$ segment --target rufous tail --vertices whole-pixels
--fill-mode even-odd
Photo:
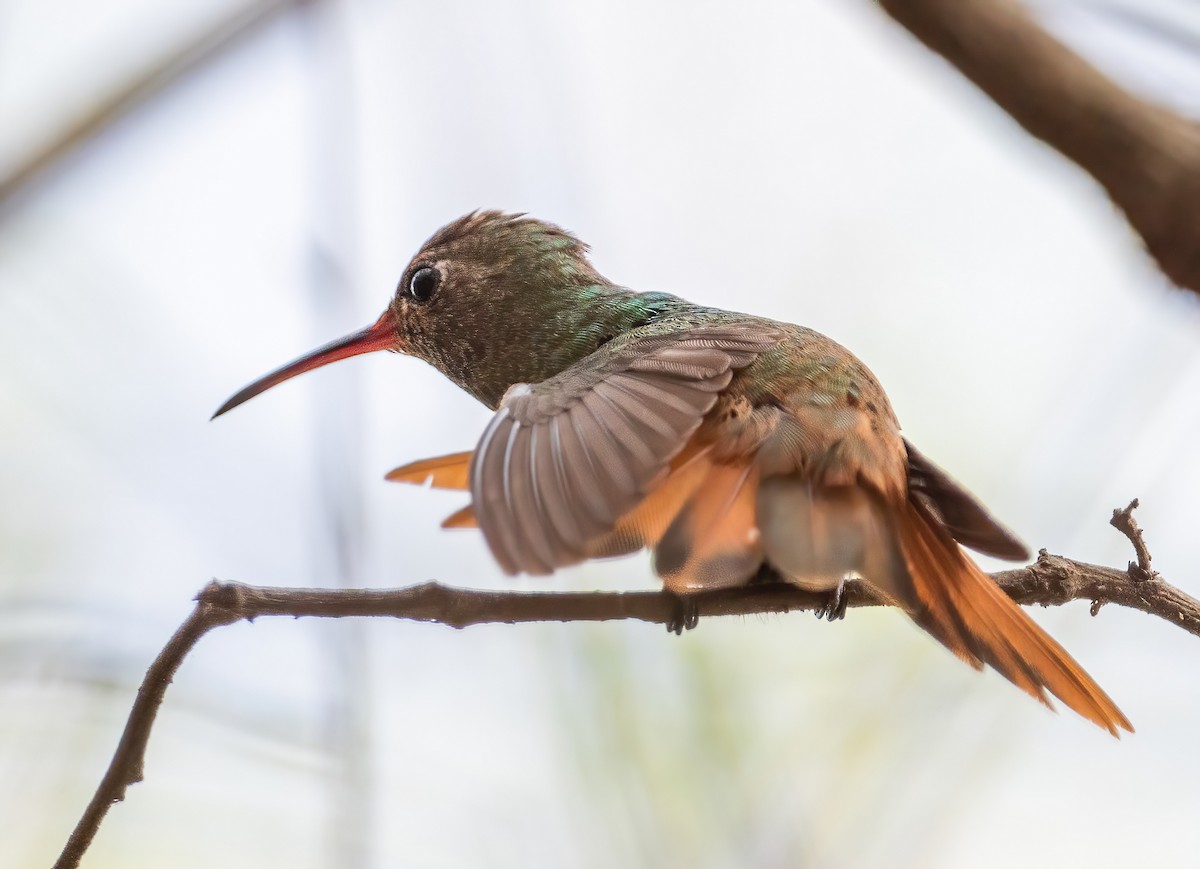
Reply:
[[[469,465],[472,456],[472,452],[461,452],[452,454],[416,461],[394,469],[385,476],[386,481],[403,482],[418,485],[429,485],[435,488],[465,490],[468,486]]]
[[[911,497],[897,521],[901,549],[908,568],[909,589],[897,588],[915,621],[964,661],[979,669],[986,663],[1048,707],[1047,691],[1079,714],[1119,737],[1119,728],[1134,731],[1127,717],[1071,656],[1047,634],[965,554],[926,507]]]

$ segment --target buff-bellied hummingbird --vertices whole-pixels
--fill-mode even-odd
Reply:
[[[1047,692],[1114,735],[1131,723],[1090,676],[966,555],[959,544],[1002,559],[1026,559],[1027,548],[971,495],[905,439],[884,391],[864,364],[833,340],[804,327],[698,305],[664,293],[637,293],[611,283],[590,265],[585,244],[558,227],[522,216],[489,211],[468,214],[436,232],[410,262],[386,311],[372,326],[329,344],[248,385],[217,410],[218,416],[288,378],[340,359],[381,349],[420,357],[496,412],[474,450],[416,462],[391,472],[389,479],[470,491],[471,504],[443,524],[479,528],[499,565],[508,573],[542,575],[583,560],[653,549],[655,573],[677,595],[746,584],[767,570],[799,587],[828,594],[827,616],[844,614],[843,582],[853,574],[881,592],[953,653],[977,669],[987,664],[1045,704]]]

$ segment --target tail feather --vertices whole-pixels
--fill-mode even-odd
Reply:
[[[914,498],[901,510],[898,525],[900,544],[908,567],[907,578],[893,580],[898,587],[890,590],[903,602],[914,620],[956,655],[976,668],[989,664],[1023,690],[1048,706],[1047,690],[1074,711],[1118,737],[1118,728],[1134,731],[1128,719],[1093,679],[965,554],[920,501]]]
[[[684,505],[704,482],[711,469],[710,448],[696,448],[688,447],[671,462],[669,474],[631,511],[619,519],[612,531],[588,544],[588,557],[610,557],[628,554],[656,544]]]
[[[739,585],[747,581],[757,571],[763,560],[761,537],[756,524],[756,500],[759,478],[757,466],[752,463],[731,464],[718,462],[711,463],[702,482],[681,506],[655,544],[654,559],[655,568],[668,589],[681,593]]]
[[[918,496],[924,506],[935,514],[951,537],[963,545],[985,554],[1014,561],[1028,560],[1029,552],[1024,543],[994,517],[965,489],[906,440],[905,445],[908,462],[908,484],[910,492]]]
[[[478,523],[475,515],[473,506],[469,504],[447,517],[441,524],[441,527],[445,529],[462,528],[479,528]]]
[[[430,484],[434,488],[464,490],[468,489],[468,479],[469,467],[472,456],[472,452],[462,452],[443,456],[416,461],[394,469],[385,476],[385,480],[420,485]]]

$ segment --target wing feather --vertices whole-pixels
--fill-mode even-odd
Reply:
[[[549,519],[557,545],[562,552],[558,559],[573,557],[581,554],[588,538],[575,516],[562,468],[558,435],[558,418],[553,418],[546,426],[539,428],[533,447],[533,458],[534,490],[542,513]],[[540,443],[545,438],[549,438],[549,443]]]
[[[519,569],[533,575],[545,575],[550,573],[558,559],[555,554],[556,546],[551,542],[552,528],[551,523],[521,521],[521,517],[544,514],[534,474],[535,463],[533,452],[536,448],[538,426],[514,426],[506,449],[504,481],[505,501],[508,514],[505,518],[517,547],[511,550]]]
[[[673,384],[662,377],[646,376],[640,377],[622,373],[611,378],[612,387],[626,394],[630,399],[643,405],[663,427],[664,433],[672,433],[688,422],[695,410],[695,400],[687,394],[691,389],[686,381],[675,379]]]
[[[594,402],[584,400],[571,409],[567,415],[578,436],[580,447],[586,456],[594,473],[594,477],[606,504],[635,495],[638,487],[623,451],[606,424],[593,409]]]
[[[638,512],[639,505],[668,477],[671,465],[739,368],[779,341],[780,335],[769,325],[756,321],[729,325],[696,327],[674,334],[624,338],[616,348],[609,346],[542,383],[511,387],[476,449],[469,474],[474,517],[502,568],[510,573],[543,574],[602,552],[631,551],[640,542],[659,537],[672,516],[656,503],[654,510]],[[674,497],[661,499],[663,506],[677,502]]]
[[[591,533],[603,528],[607,519],[608,507],[601,491],[602,469],[597,467],[590,451],[580,436],[575,420],[564,414],[552,418],[559,433],[558,441],[560,448],[556,455],[556,461],[561,467],[561,478],[567,483],[567,490],[576,516],[585,530]]]
[[[486,429],[474,453],[471,468],[471,489],[476,518],[481,528],[485,527],[482,516],[496,517],[487,523],[485,534],[491,551],[505,572],[512,574],[519,571],[513,553],[515,545],[509,520],[511,512],[506,509],[505,482],[506,455],[513,431],[517,426],[508,409],[502,407]]]
[[[583,403],[606,431],[606,440],[614,443],[624,450],[632,461],[631,476],[641,478],[648,470],[660,466],[662,449],[656,450],[643,436],[636,421],[622,407],[610,384],[606,382],[599,383]]]

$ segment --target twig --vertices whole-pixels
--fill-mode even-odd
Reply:
[[[232,623],[249,615],[238,615],[199,599],[197,606],[174,634],[149,668],[139,689],[121,738],[108,768],[94,795],[56,862],[54,867],[76,867],[86,851],[111,805],[124,799],[127,787],[142,780],[145,751],[153,724],[167,688],[183,660],[203,635],[213,628]]]
[[[1125,214],[1164,273],[1179,286],[1200,293],[1200,126],[1161,106],[1143,100],[1121,87],[1041,28],[1017,0],[877,0],[882,8],[928,47],[944,57],[1027,130],[1081,166],[1099,182]]]
[[[1129,539],[1135,550],[1137,561],[1128,563],[1128,571],[1136,579],[1143,581],[1154,580],[1158,574],[1151,569],[1151,557],[1143,536],[1143,532],[1132,515],[1133,510],[1139,506],[1139,499],[1135,498],[1123,509],[1114,509],[1110,524],[1119,530]]]
[[[678,618],[678,598],[661,592],[518,593],[454,588],[431,582],[405,588],[380,590],[277,588],[213,581],[198,594],[196,607],[150,666],[130,713],[120,743],[97,790],[59,858],[54,869],[77,867],[111,805],[122,800],[129,785],[142,781],[144,757],[154,720],[168,685],[187,654],[210,629],[244,620],[268,616],[348,617],[379,616],[443,624],[459,630],[477,624],[629,620],[669,624]],[[1160,617],[1200,638],[1200,602],[1160,579],[1149,583],[1131,568],[1129,572],[1065,559],[1042,550],[1036,562],[1024,568],[991,574],[994,580],[1019,604],[1061,605],[1074,600],[1091,600],[1093,616],[1103,603],[1114,603]],[[740,615],[823,609],[828,597],[774,581],[737,588],[699,594],[692,598],[699,616]],[[851,580],[845,589],[849,607],[877,606],[886,603],[865,584]],[[1126,509],[1114,511],[1113,525],[1122,515],[1135,532],[1117,526],[1131,538],[1141,561],[1145,547],[1130,513],[1137,505],[1136,498]],[[1149,552],[1142,566],[1148,570]]]

